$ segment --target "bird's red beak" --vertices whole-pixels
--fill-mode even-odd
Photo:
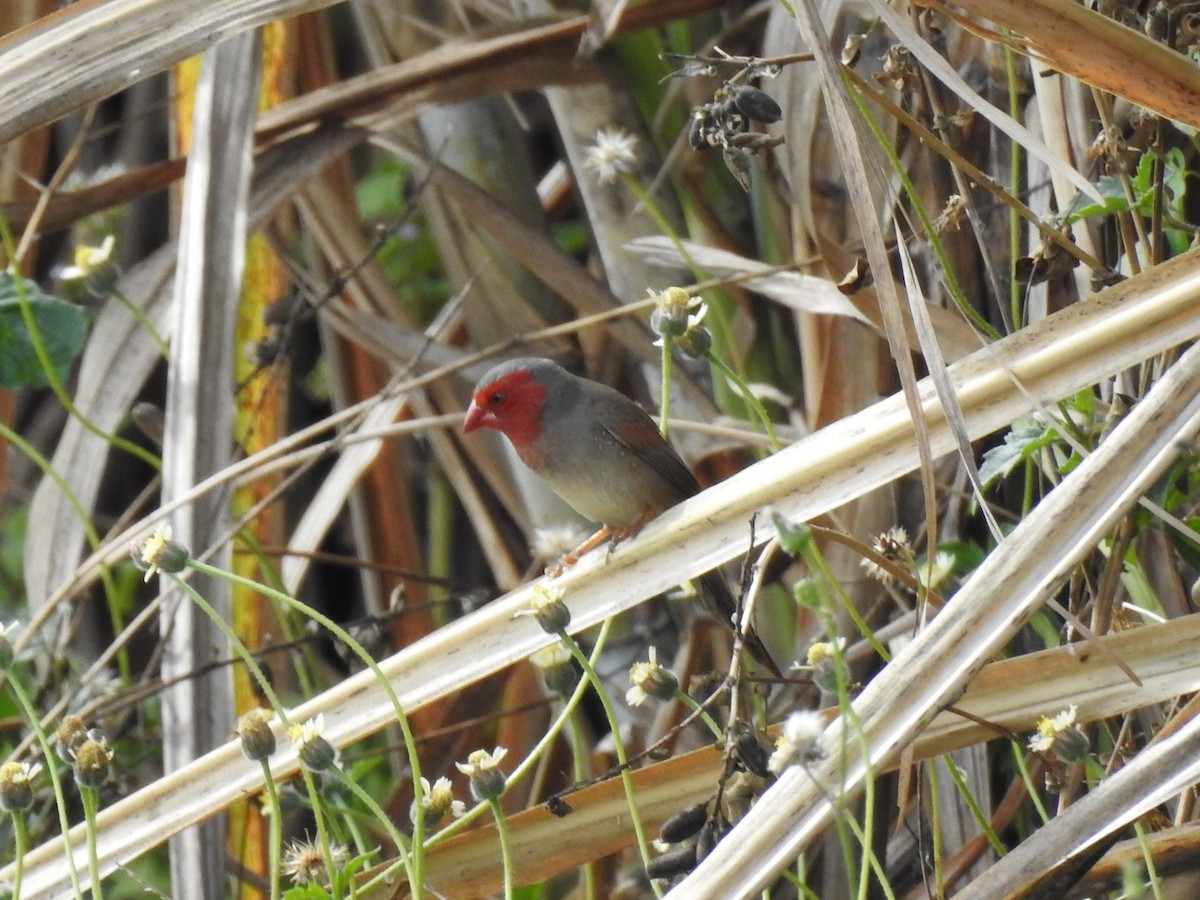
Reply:
[[[480,428],[489,427],[494,427],[496,420],[495,414],[490,410],[479,406],[472,400],[469,406],[464,420],[463,429],[464,433],[468,433]]]

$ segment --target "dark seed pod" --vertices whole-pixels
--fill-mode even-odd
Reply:
[[[661,826],[660,839],[667,843],[678,843],[697,834],[703,825],[707,814],[707,803],[702,803],[671,816]]]
[[[782,116],[782,110],[778,103],[766,93],[749,85],[736,85],[731,90],[733,103],[741,114],[752,120],[768,124],[779,121]]]
[[[652,879],[668,879],[689,872],[697,864],[696,845],[689,845],[671,850],[657,857],[649,862],[646,867],[646,874]]]
[[[555,816],[561,818],[569,815],[575,810],[567,802],[560,797],[552,796],[546,802],[547,809]]]
[[[701,828],[695,846],[695,860],[697,864],[705,859],[725,834],[726,829],[714,821],[709,821]]]
[[[735,752],[738,759],[748,771],[762,778],[767,778],[770,774],[768,766],[770,753],[763,745],[752,731],[746,730],[738,734],[735,744]]]

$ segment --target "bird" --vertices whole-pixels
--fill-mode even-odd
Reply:
[[[606,540],[617,542],[633,536],[650,519],[701,491],[699,483],[647,413],[636,402],[611,387],[570,373],[549,358],[523,357],[498,364],[481,377],[475,387],[463,424],[464,434],[488,427],[506,436],[521,461],[581,516],[603,527],[549,571],[552,575],[577,561],[578,557]],[[701,601],[721,622],[733,629],[738,606],[723,576],[714,570],[695,580]],[[778,678],[782,673],[759,638],[751,632],[743,635],[743,643],[757,661]]]

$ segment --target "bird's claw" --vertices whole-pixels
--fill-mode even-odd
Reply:
[[[619,543],[633,536],[635,532],[631,532],[627,529],[613,532],[609,539],[605,558],[606,564],[616,549]]]
[[[574,552],[566,553],[556,561],[545,568],[545,575],[549,578],[556,578],[560,576],[569,568],[574,566],[579,560],[579,556]]]

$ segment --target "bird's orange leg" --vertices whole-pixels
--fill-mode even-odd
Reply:
[[[559,577],[566,569],[575,565],[583,555],[606,541],[610,543],[608,554],[612,552],[619,543],[636,535],[655,514],[653,508],[647,507],[636,519],[618,529],[606,525],[588,538],[576,548],[564,555],[555,563],[546,568],[545,574],[552,578]]]
[[[638,517],[618,530],[612,532],[608,552],[609,556],[615,550],[617,545],[621,542],[635,536],[656,513],[651,507],[646,507]]]
[[[588,538],[575,549],[565,554],[555,563],[547,567],[545,571],[546,575],[552,578],[556,578],[569,568],[575,565],[581,556],[607,540],[613,533],[609,526],[603,526],[600,530]]]

